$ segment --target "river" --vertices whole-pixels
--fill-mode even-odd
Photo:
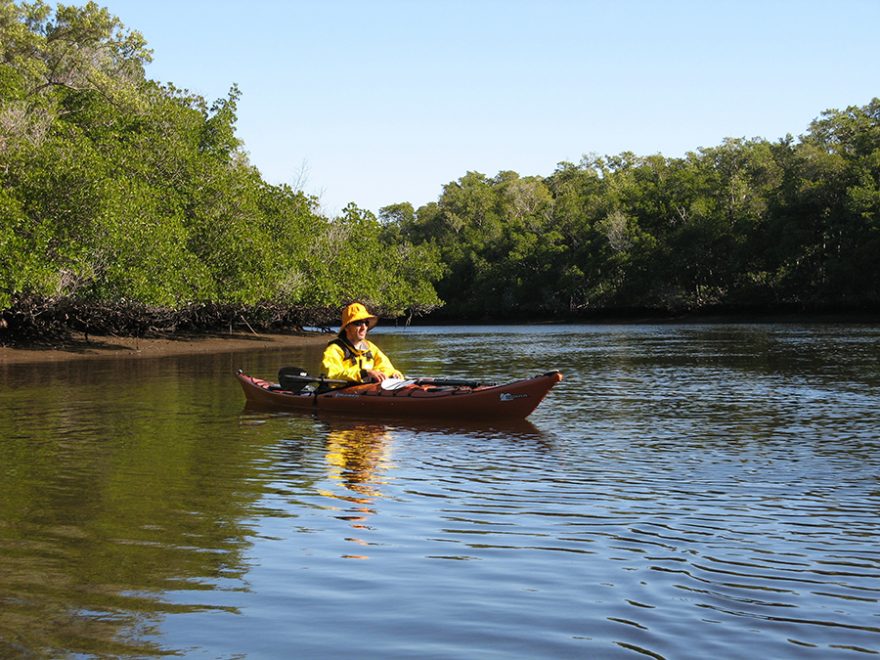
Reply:
[[[318,370],[320,347],[150,359],[87,360],[58,364],[0,366],[0,658],[66,657],[323,658],[599,658],[859,658],[880,655],[880,330],[867,325],[571,325],[378,329],[372,337],[407,374],[503,380],[559,369],[566,375],[527,422],[513,424],[385,423],[246,410],[234,370],[270,378],[282,364]]]

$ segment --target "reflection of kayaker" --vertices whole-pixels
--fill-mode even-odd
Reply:
[[[381,382],[388,378],[402,378],[403,376],[393,365],[388,357],[372,342],[366,339],[367,332],[378,323],[378,318],[371,314],[361,303],[352,303],[343,310],[340,328],[337,338],[330,342],[324,352],[322,363],[325,375],[329,379],[339,379],[357,383]]]
[[[376,513],[374,502],[383,495],[379,487],[383,482],[383,475],[389,467],[389,458],[392,438],[390,432],[383,425],[332,425],[326,439],[326,459],[329,469],[328,476],[331,480],[340,482],[350,494],[346,494],[322,489],[321,493],[326,496],[349,503],[348,509],[336,516],[348,522],[357,534],[368,534],[371,528],[367,520]],[[360,536],[348,536],[345,540],[365,548],[373,544]],[[348,553],[341,556],[351,559],[368,559],[368,555],[360,553]]]
[[[333,428],[328,434],[326,444],[327,450],[326,459],[331,468],[330,477],[340,481],[350,490],[358,494],[374,497],[381,494],[376,487],[381,481],[381,475],[388,466],[390,451],[390,434],[384,425],[353,425]]]

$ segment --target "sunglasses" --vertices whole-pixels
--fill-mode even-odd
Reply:
[[[358,326],[369,326],[369,321],[367,320],[359,320],[351,323],[351,325]]]

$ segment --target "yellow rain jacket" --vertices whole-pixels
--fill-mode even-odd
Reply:
[[[332,379],[340,379],[355,382],[367,382],[367,371],[375,369],[390,377],[396,370],[387,356],[374,344],[368,340],[364,342],[368,347],[363,350],[357,349],[344,339],[338,338],[329,343],[323,354],[323,370],[326,377]]]

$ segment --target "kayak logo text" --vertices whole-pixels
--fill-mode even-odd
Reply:
[[[526,398],[530,395],[524,393],[518,394],[505,393],[501,393],[498,398],[502,401],[510,401],[521,398]]]

